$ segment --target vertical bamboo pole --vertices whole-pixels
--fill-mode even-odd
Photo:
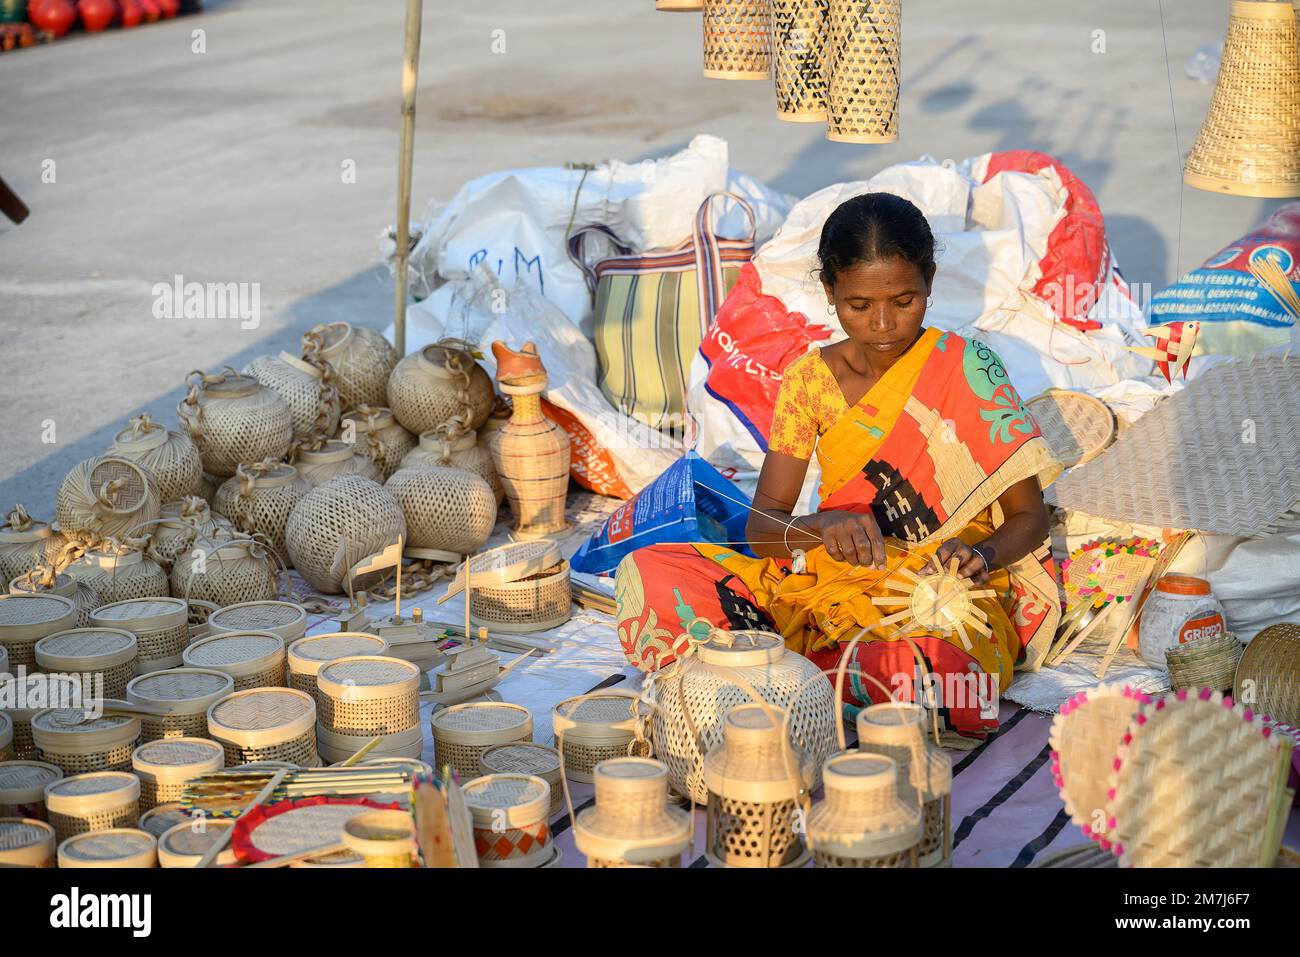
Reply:
[[[405,355],[407,276],[409,253],[409,224],[416,97],[423,0],[407,0],[407,12],[405,29],[405,46],[402,83],[401,133],[399,159],[398,202],[396,236],[396,265],[394,310],[394,343],[399,355]]]

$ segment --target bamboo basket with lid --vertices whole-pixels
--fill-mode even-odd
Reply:
[[[169,574],[175,561],[198,540],[212,538],[219,530],[231,528],[229,521],[223,517],[214,515],[208,501],[196,494],[183,499],[167,503],[162,506],[160,517],[154,526],[147,554]]]
[[[55,594],[72,600],[77,609],[76,628],[89,626],[89,613],[102,605],[104,601],[100,594],[87,582],[64,573],[55,573],[52,566],[36,567],[9,582],[10,594]],[[4,672],[3,662],[0,662],[0,673]]]
[[[384,485],[397,500],[404,514],[407,528],[406,542],[410,547],[435,549],[466,555],[479,550],[490,536],[497,519],[497,501],[488,483],[478,475],[464,469],[427,466],[397,469]]]
[[[138,670],[148,671],[179,667],[182,663],[182,652],[189,639],[188,611],[185,600],[168,597],[130,599],[102,606],[91,613],[92,626],[123,629],[135,634],[138,645]]]
[[[572,614],[572,589],[569,563],[562,559],[548,567],[513,580],[473,587],[469,596],[471,623],[496,631],[522,633],[550,630],[567,622]]]
[[[553,842],[548,820],[550,801],[550,786],[540,777],[515,774],[490,774],[462,783],[463,795],[473,823],[475,845],[480,867],[491,868],[518,867],[539,867],[553,855]]]
[[[106,454],[130,460],[147,469],[156,482],[161,503],[173,502],[199,493],[203,472],[198,448],[187,434],[166,429],[163,425],[154,422],[150,414],[143,413],[130,419],[126,428],[118,432]]]
[[[279,636],[269,631],[220,632],[194,642],[183,651],[183,662],[188,667],[221,671],[233,677],[235,692],[258,688],[283,686],[285,674],[285,641]]]
[[[128,771],[131,766],[131,754],[135,748],[141,732],[140,719],[131,716],[107,714],[88,720],[81,708],[51,708],[38,712],[32,719],[32,732],[39,760],[57,765],[68,775],[97,771]]]
[[[39,638],[75,627],[79,612],[71,599],[51,594],[0,595],[0,645],[6,649],[10,669],[26,668],[29,672],[37,670],[34,648]]]
[[[188,393],[177,409],[180,424],[198,447],[204,471],[219,479],[232,477],[241,463],[283,460],[292,442],[292,421],[289,407],[279,395],[250,376],[242,376],[228,366],[222,374],[208,375],[200,371],[192,372],[187,378]]]
[[[24,817],[46,821],[45,790],[48,785],[63,777],[63,769],[49,763],[30,760],[7,760],[0,763],[0,817]]]
[[[139,598],[166,596],[170,593],[167,574],[159,564],[144,553],[150,539],[128,539],[124,543],[109,539],[87,550],[78,558],[64,567],[64,573],[92,588],[104,604],[109,604]]]
[[[650,750],[647,735],[651,710],[633,694],[610,690],[567,699],[555,705],[552,711],[552,726],[556,742],[564,757],[565,774],[573,781],[592,783],[594,766],[609,759],[629,756],[635,748],[644,757]]]
[[[45,802],[49,821],[54,828],[60,843],[77,834],[123,827],[136,827],[139,815],[140,781],[135,775],[124,771],[101,771],[65,777],[50,783],[45,790]]]
[[[898,105],[901,70],[901,36],[902,0],[837,0],[830,8],[828,116],[828,140],[861,143],[883,143],[897,141],[899,125]]]
[[[287,645],[305,636],[307,625],[307,613],[304,606],[290,601],[270,600],[243,602],[226,606],[212,613],[207,620],[211,633],[252,631],[269,632],[280,636]]]
[[[471,432],[481,426],[493,409],[494,395],[491,379],[470,353],[449,339],[405,356],[393,369],[387,384],[388,401],[394,414],[403,427],[416,434],[437,430],[453,436]]]
[[[326,662],[317,673],[318,720],[322,729],[336,734],[369,737],[393,735],[419,727],[419,669],[408,661],[380,656],[350,656]]]
[[[171,802],[163,804],[159,804],[148,810],[141,813],[138,824],[139,828],[159,838],[170,829],[178,825],[191,825],[194,821],[179,802]]]
[[[55,858],[56,836],[53,828],[43,821],[21,816],[0,816],[0,867],[48,868],[53,866]]]
[[[138,644],[134,634],[121,628],[86,627],[72,629],[46,636],[37,642],[34,650],[37,663],[43,671],[77,674],[81,676],[84,700],[92,697],[125,698],[127,682],[134,676],[138,658]]]
[[[313,698],[306,693],[290,689],[265,687],[235,692],[208,708],[208,736],[222,743],[225,749],[227,766],[270,760],[291,762],[302,767],[317,767],[321,764],[316,743],[316,710]]]
[[[279,596],[278,559],[273,549],[259,539],[231,530],[220,530],[209,539],[195,542],[194,547],[180,556],[171,569],[171,589],[173,594],[191,600],[209,601],[219,606],[255,601],[276,600]]]
[[[416,445],[417,441],[414,435],[400,425],[390,408],[363,404],[347,411],[342,417],[342,435],[345,441],[352,441],[357,449],[373,461],[385,482],[397,469],[401,461]]]
[[[288,352],[282,351],[276,356],[259,356],[243,369],[241,374],[253,377],[263,385],[279,394],[289,408],[295,441],[309,440],[316,436],[331,436],[336,431],[341,413],[339,393],[333,382],[333,369],[324,363],[324,369]]]
[[[335,384],[339,392],[342,406],[348,408],[361,404],[382,405],[386,400],[388,379],[400,358],[396,349],[379,333],[372,329],[343,322],[335,322],[316,326],[303,336],[303,355],[329,362],[334,371]]]
[[[551,800],[550,815],[553,816],[560,811],[563,801],[560,751],[553,747],[529,741],[520,741],[492,746],[483,751],[479,759],[479,775],[509,773],[522,774],[540,777],[551,786]]]
[[[288,562],[284,534],[291,511],[311,489],[292,464],[266,462],[239,465],[235,476],[223,483],[214,494],[212,506],[214,512],[228,519],[236,529],[251,535],[260,534],[274,550],[281,563]]]
[[[633,865],[660,867],[680,867],[681,856],[691,845],[693,834],[691,814],[668,804],[668,774],[666,766],[660,761],[637,757],[621,757],[603,761],[594,768],[595,807],[578,812],[573,826],[575,846],[588,858],[588,867],[622,867]]]
[[[165,738],[206,736],[208,732],[207,713],[210,707],[234,691],[234,679],[224,672],[204,669],[178,668],[171,670],[161,670],[139,676],[128,683],[126,697],[131,702],[169,710],[167,715],[142,715],[141,720],[141,738],[144,743]]]
[[[771,74],[770,9],[767,0],[703,0],[702,9],[704,64],[703,75],[707,78],[734,80],[767,80]]]
[[[337,632],[308,636],[295,641],[287,648],[288,686],[311,695],[319,702],[317,694],[317,675],[324,664],[337,659],[359,655],[385,655],[389,646],[384,639],[367,633],[355,632]]]
[[[58,849],[58,868],[152,868],[157,866],[157,842],[152,834],[133,828],[114,828],[87,834],[79,834],[60,843]]]
[[[13,749],[13,721],[5,712],[0,711],[0,763],[12,760],[14,756]],[[3,669],[0,669],[0,674],[4,673]]]
[[[1300,727],[1300,624],[1282,623],[1263,628],[1247,645],[1238,664],[1234,684],[1234,699],[1250,704],[1252,708],[1292,727]]]
[[[807,817],[807,831],[815,866],[835,868],[914,868],[918,866],[918,849],[922,835],[922,815],[916,804],[908,805],[900,795],[898,785],[898,766],[891,757],[863,752],[844,752],[827,759],[823,771],[825,799],[813,807]]]
[[[201,827],[196,826],[196,822],[187,820],[173,825],[167,830],[157,836],[157,846],[158,866],[162,868],[197,868],[213,844],[226,838],[227,833],[235,826],[233,821],[216,820],[204,821]],[[226,846],[216,857],[215,866],[222,867],[233,866],[238,862],[233,848]],[[144,829],[143,817],[140,828]]]
[[[391,493],[380,484],[356,475],[336,477],[309,492],[293,510],[286,531],[287,549],[294,566],[312,588],[328,594],[342,592],[348,570],[363,559],[395,543],[406,535],[406,521],[400,505]]]
[[[413,819],[409,811],[398,809],[383,809],[363,812],[350,818],[344,823],[341,837],[345,847],[363,858],[365,868],[413,868],[416,845]]]
[[[173,737],[141,744],[132,754],[132,768],[140,780],[139,808],[142,813],[162,803],[179,801],[183,795],[186,781],[203,773],[224,769],[225,757],[223,747],[212,739],[195,737]]]
[[[4,522],[0,524],[0,580],[9,581],[22,575],[34,567],[53,564],[66,541],[62,533],[56,533],[51,524],[31,517],[23,505],[17,503],[4,517]]]
[[[80,686],[73,680],[51,682],[47,676],[36,673],[26,675],[20,679],[13,677],[5,681],[14,680],[13,690],[16,696],[15,703],[24,706],[5,708],[4,712],[12,724],[12,746],[14,759],[26,761],[36,759],[36,749],[32,734],[31,723],[34,716],[50,704],[49,693],[80,692]]]
[[[481,433],[471,432],[452,438],[437,430],[423,432],[419,436],[419,444],[401,460],[400,469],[423,467],[448,467],[462,469],[476,474],[490,485],[498,505],[504,502],[505,492],[486,441],[481,438]]]
[[[97,538],[124,537],[140,524],[158,518],[162,502],[158,487],[149,471],[134,461],[118,456],[104,456],[86,460],[73,467],[63,479],[56,496],[55,509],[56,520],[64,534],[87,534]]]
[[[354,474],[379,482],[383,481],[381,470],[370,457],[364,454],[359,446],[335,438],[322,443],[321,448],[300,450],[295,461],[300,476],[310,488],[314,488],[337,476]]]
[[[450,765],[464,782],[479,776],[479,762],[484,751],[495,745],[532,740],[533,720],[530,711],[523,706],[504,702],[470,702],[449,707],[434,713],[430,721],[434,744],[435,770]]]

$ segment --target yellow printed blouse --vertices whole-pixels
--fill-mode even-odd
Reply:
[[[822,356],[819,348],[792,362],[785,370],[775,406],[768,449],[806,460],[810,459],[817,439],[839,420],[848,408],[837,380]]]

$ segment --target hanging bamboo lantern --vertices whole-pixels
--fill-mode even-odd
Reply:
[[[20,503],[14,506],[5,516],[5,521],[0,526],[0,579],[7,582],[24,574],[33,568],[53,564],[66,542],[63,535],[55,532],[49,523],[33,519]]]
[[[131,599],[102,606],[91,613],[91,626],[126,630],[135,635],[138,647],[138,669],[142,671],[158,670],[180,666],[182,651],[189,639],[187,603],[180,599],[165,597]]]
[[[56,837],[53,827],[42,821],[20,816],[2,816],[0,820],[0,867],[17,867],[46,868],[54,866]]]
[[[125,869],[152,868],[157,866],[156,840],[151,834],[132,828],[120,828],[75,836],[59,844],[57,855],[59,869],[86,868],[121,868]]]
[[[126,698],[131,702],[165,710],[165,715],[141,715],[141,742],[145,743],[164,738],[208,736],[207,710],[234,691],[234,679],[226,673],[204,669],[177,668],[144,674],[128,682]]]
[[[361,560],[394,544],[406,535],[406,523],[400,504],[390,492],[376,482],[354,475],[335,478],[309,492],[292,511],[286,530],[286,547],[293,565],[312,588],[327,594],[335,594],[344,590],[348,571]]]
[[[32,732],[39,760],[59,766],[67,776],[96,771],[130,771],[131,756],[140,735],[140,722],[138,718],[122,715],[104,715],[86,721],[84,709],[76,708],[54,708],[41,711],[32,720]]]
[[[540,398],[547,385],[547,374],[533,343],[526,343],[520,353],[510,349],[499,340],[491,345],[497,361],[497,377],[501,392],[513,398],[513,413],[509,423],[493,436],[491,448],[494,462],[516,520],[514,538],[526,540],[564,533],[570,529],[564,513],[569,478],[570,446],[567,434],[541,412]]]
[[[183,662],[186,667],[221,671],[233,677],[235,692],[256,688],[284,686],[285,669],[285,642],[272,632],[254,632],[217,633],[192,643],[183,650]]]
[[[256,631],[273,633],[282,638],[286,646],[304,636],[307,628],[307,612],[304,606],[288,601],[252,601],[227,606],[212,613],[207,621],[211,633]]]
[[[196,540],[210,538],[220,530],[231,528],[229,520],[221,516],[213,515],[208,501],[194,494],[179,501],[170,502],[162,506],[160,517],[153,529],[151,540],[146,555],[156,562],[170,575],[172,567],[179,556],[191,547]]]
[[[704,77],[733,80],[769,79],[771,72],[770,10],[768,0],[702,0],[703,19]]]
[[[197,868],[213,844],[227,838],[227,832],[234,827],[234,822],[218,820],[204,821],[201,827],[189,819],[174,824],[167,830],[157,835],[158,866],[162,868]],[[237,864],[237,855],[232,847],[226,846],[216,857],[214,866],[225,867]],[[142,815],[140,829],[146,830],[144,817]]]
[[[347,657],[361,655],[382,656],[387,654],[388,644],[383,638],[371,634],[355,632],[338,632],[301,638],[291,643],[287,649],[288,687],[310,694],[319,704],[317,677],[322,666],[328,662]]]
[[[252,377],[281,396],[289,408],[294,439],[298,442],[310,442],[332,436],[337,430],[341,411],[339,393],[333,382],[333,370],[326,363],[324,369],[282,350],[277,356],[260,356],[243,369],[241,374]]]
[[[97,538],[124,538],[139,524],[155,519],[160,515],[161,501],[158,487],[149,472],[137,463],[121,457],[99,457],[85,460],[72,468],[63,479],[56,496],[55,513],[61,530],[66,534],[82,533]]]
[[[812,847],[815,866],[837,868],[914,868],[918,866],[918,848],[922,833],[921,813],[915,805],[909,807],[900,796],[898,786],[898,767],[892,758],[881,755],[847,751],[826,760],[823,772],[825,799],[813,807],[807,818],[807,831]]]
[[[0,817],[24,817],[44,821],[48,819],[45,803],[45,788],[63,777],[62,769],[52,764],[30,760],[7,760],[0,763]]]
[[[491,486],[498,505],[504,501],[505,493],[486,442],[481,439],[482,432],[470,432],[455,438],[449,438],[438,431],[427,431],[419,435],[419,445],[405,456],[400,463],[400,468],[439,466],[461,469],[477,474]]]
[[[229,367],[220,375],[209,375],[196,371],[187,378],[188,393],[177,409],[180,424],[198,446],[204,471],[220,479],[232,477],[241,463],[283,460],[287,453],[293,437],[291,413],[288,406],[278,394],[251,377],[240,375]]]
[[[112,603],[135,598],[165,596],[169,594],[168,576],[159,564],[146,556],[144,551],[150,539],[140,538],[119,542],[109,539],[97,547],[86,550],[79,558],[65,566],[63,571],[67,576],[92,588],[104,603]]]
[[[827,99],[829,140],[860,143],[883,143],[897,141],[899,128],[898,105],[901,71],[901,34],[902,0],[835,0],[830,9],[830,28],[827,67],[830,79]]]
[[[388,408],[380,406],[361,405],[346,412],[342,418],[343,437],[374,462],[385,481],[397,470],[401,461],[416,445],[417,441],[414,435],[401,426]]]
[[[655,0],[656,10],[663,12],[700,12],[703,4],[703,0]]]
[[[826,66],[826,48],[828,37],[830,0],[771,0],[773,68],[778,118],[791,122],[825,122],[828,73]]]
[[[314,488],[337,476],[346,475],[358,475],[382,483],[382,473],[373,460],[361,451],[361,447],[336,439],[331,439],[316,450],[303,450],[298,453],[295,463],[301,478],[310,488]]]
[[[475,552],[485,544],[495,526],[498,506],[489,484],[474,473],[458,468],[418,467],[398,469],[385,483],[385,487],[398,501],[405,516],[407,531],[406,543],[409,547],[435,549],[465,555]]]
[[[47,673],[61,673],[78,675],[82,683],[84,701],[90,701],[98,697],[124,699],[127,682],[134,676],[138,658],[138,645],[134,634],[123,629],[96,627],[79,627],[44,637],[36,643],[34,651],[38,666]]]
[[[243,602],[276,600],[279,592],[277,561],[273,552],[259,540],[238,532],[219,532],[210,540],[197,540],[191,549],[180,556],[173,566],[171,574],[171,590],[174,595],[193,600],[208,601],[222,607]]]
[[[175,737],[141,744],[132,754],[132,768],[140,781],[139,809],[143,813],[162,803],[178,801],[182,798],[187,781],[195,776],[224,769],[224,752],[221,744],[206,738]]]
[[[55,574],[51,565],[33,569],[8,583],[11,594],[52,594],[71,599],[78,612],[76,627],[80,628],[89,625],[89,613],[103,604],[103,600],[97,591],[86,582],[63,573]],[[0,673],[4,673],[3,661],[0,661]]]
[[[156,482],[162,503],[173,502],[198,493],[202,480],[202,465],[198,449],[188,435],[181,432],[167,430],[163,425],[154,422],[147,412],[130,419],[127,428],[117,433],[113,443],[105,454],[133,461],[146,469]]]
[[[238,465],[236,475],[221,485],[214,496],[212,508],[215,513],[228,519],[237,529],[251,535],[259,533],[264,536],[282,563],[288,562],[284,534],[290,513],[310,489],[292,465],[269,462]]]
[[[303,336],[303,352],[306,357],[328,361],[334,371],[335,383],[343,409],[365,404],[379,406],[385,403],[389,376],[401,357],[393,346],[380,334],[372,329],[343,322],[336,322],[316,326]]]
[[[394,367],[387,384],[388,403],[397,419],[406,429],[416,434],[435,430],[454,437],[477,429],[487,418],[492,409],[494,396],[491,379],[469,352],[449,340],[428,346],[418,352],[409,354]]]
[[[552,710],[552,725],[557,744],[564,754],[565,772],[570,780],[586,783],[592,783],[594,769],[600,762],[637,753],[644,755],[650,753],[647,738],[650,709],[633,694],[609,691],[579,696],[561,701]]]
[[[691,814],[668,804],[668,773],[662,762],[646,758],[622,757],[600,762],[594,769],[595,807],[578,812],[574,824],[574,841],[579,851],[588,857],[588,867],[597,868],[636,866],[680,868],[681,856],[692,843]]]
[[[377,735],[382,739],[370,754],[418,758],[424,745],[419,713],[419,688],[421,672],[415,665],[402,660],[379,656],[351,656],[327,662],[317,672],[318,742],[323,760],[343,761]]]
[[[416,845],[413,819],[409,811],[394,809],[364,811],[348,819],[343,825],[342,840],[347,848],[362,857],[366,868],[413,868]]]
[[[549,785],[539,777],[511,774],[494,774],[478,777],[462,784],[464,800],[473,821],[474,838],[480,868],[541,867],[553,854],[554,850],[551,831],[547,819],[550,804]]]
[[[1233,0],[1214,95],[1194,146],[1184,167],[1184,181],[1190,186],[1219,193],[1272,198],[1300,196],[1300,82],[1300,28],[1297,24],[1297,10],[1291,3]]]
[[[312,696],[291,689],[263,687],[234,692],[210,707],[208,711],[208,736],[220,742],[225,749],[227,766],[238,766],[246,763],[270,760],[291,762],[301,767],[317,767],[321,765],[316,743],[316,709]]]
[[[47,594],[0,595],[0,645],[6,649],[10,669],[26,668],[30,673],[38,670],[33,648],[40,638],[74,627],[78,617],[78,612],[72,600],[64,597]]]
[[[502,702],[471,702],[446,708],[434,713],[430,721],[434,744],[434,765],[438,771],[449,764],[464,782],[478,776],[481,754],[494,745],[532,740],[533,717],[526,707]]]

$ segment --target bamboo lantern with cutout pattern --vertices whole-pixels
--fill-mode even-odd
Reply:
[[[827,139],[834,141],[872,144],[897,141],[899,126],[898,106],[901,71],[901,34],[902,0],[835,0],[830,9],[829,50],[827,64],[830,79],[827,98],[828,118]]]
[[[731,80],[767,80],[771,74],[770,0],[703,0],[702,9],[704,64],[704,77]]]

